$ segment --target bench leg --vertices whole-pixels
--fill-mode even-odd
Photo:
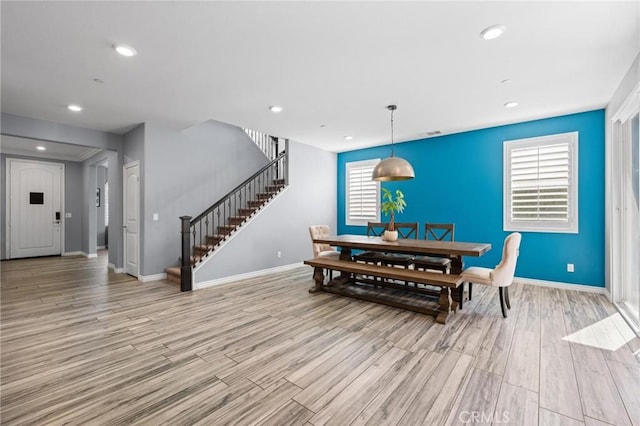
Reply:
[[[309,289],[309,293],[314,293],[322,290],[322,288],[324,285],[324,272],[323,268],[319,268],[317,267],[315,268],[314,269],[314,273],[313,278],[315,282],[315,286]]]
[[[438,314],[436,318],[436,322],[440,323],[445,324],[448,316],[451,311],[455,312],[458,304],[452,300],[450,288],[448,287],[442,287],[440,293]]]

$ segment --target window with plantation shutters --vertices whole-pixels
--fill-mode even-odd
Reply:
[[[504,141],[504,230],[509,231],[553,232],[578,233],[577,191],[578,185],[578,132],[573,132],[533,138],[509,141]]]
[[[380,160],[377,159],[362,161],[346,163],[346,171],[345,175],[346,185],[345,191],[346,195],[346,225],[362,225],[366,226],[369,221],[376,222],[380,221],[379,201],[380,199],[380,187],[379,182],[370,180],[374,168]]]

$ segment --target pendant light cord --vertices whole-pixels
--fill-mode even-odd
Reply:
[[[394,109],[392,109],[391,112],[391,138],[392,148],[391,157],[394,157],[394,121],[393,117],[394,113]]]
[[[397,108],[397,106],[395,105],[390,105],[386,107],[391,111],[391,145],[392,143],[391,152],[391,157],[394,157],[394,117],[393,119],[394,112]]]

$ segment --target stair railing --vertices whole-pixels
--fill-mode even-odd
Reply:
[[[181,256],[181,291],[192,291],[192,267],[203,260],[208,252],[231,235],[242,221],[244,216],[249,216],[259,208],[288,183],[288,140],[285,140],[285,149],[274,159],[232,190],[203,212],[193,219],[189,216],[180,216],[181,222],[182,245]]]
[[[243,128],[244,132],[248,135],[267,157],[270,160],[274,160],[281,152],[284,148],[282,141],[280,138],[273,136],[257,131],[245,128]]]

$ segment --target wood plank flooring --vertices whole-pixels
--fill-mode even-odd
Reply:
[[[166,281],[141,283],[126,275],[108,273],[104,254],[95,259],[73,257],[2,261],[1,266],[1,358],[0,421],[3,425],[117,424],[288,425],[456,425],[460,424],[531,425],[640,425],[640,343],[603,296],[517,284],[510,288],[512,307],[506,320],[501,315],[496,289],[475,285],[474,299],[450,317],[446,325],[436,324],[432,317],[324,293],[308,294],[313,284],[311,268],[307,267],[190,293],[180,293],[177,286]]]

